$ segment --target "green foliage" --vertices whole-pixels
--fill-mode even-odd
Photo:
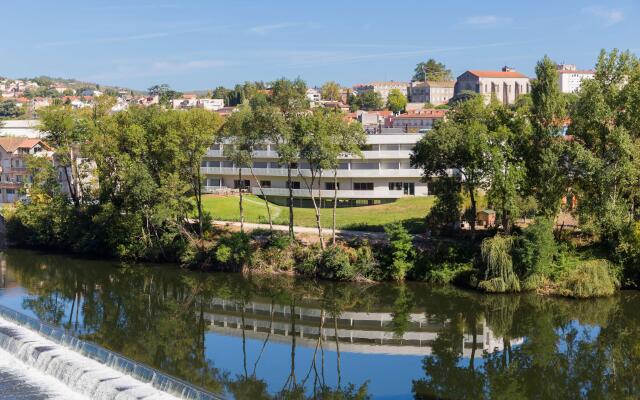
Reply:
[[[387,99],[387,103],[386,105],[389,110],[397,114],[405,110],[406,106],[408,102],[407,97],[398,89],[392,89],[389,94]]]
[[[349,104],[352,111],[359,110],[373,111],[374,110],[381,110],[384,106],[384,104],[380,93],[372,91],[367,91],[363,93],[355,96],[352,96],[349,102]]]
[[[559,282],[560,288],[560,294],[571,297],[580,298],[587,298],[607,296],[612,295],[619,286],[619,282],[611,264],[606,260],[595,260],[585,261],[562,277]]]
[[[452,78],[451,70],[447,69],[443,63],[437,62],[435,59],[431,58],[424,62],[418,63],[414,70],[414,74],[412,80],[417,81],[442,81],[451,80]]]
[[[393,223],[385,226],[385,232],[387,235],[389,243],[388,248],[386,271],[388,278],[399,281],[404,280],[407,273],[413,268],[416,257],[416,251],[413,245],[413,238],[402,224],[398,223]]]
[[[341,96],[341,86],[337,83],[333,81],[328,81],[322,85],[321,90],[321,99],[331,101],[336,101],[340,100]]]
[[[9,100],[2,100],[0,103],[0,118],[15,118],[23,115],[25,111],[23,107],[19,107],[15,101]]]
[[[484,290],[490,292],[516,292],[520,291],[520,283],[518,278],[513,269],[512,248],[513,248],[514,238],[510,236],[497,235],[482,241],[481,250],[482,257],[485,267],[484,281],[480,282],[479,287]]]
[[[439,232],[456,230],[459,226],[461,218],[461,211],[463,200],[461,193],[461,184],[457,178],[442,177],[432,181],[430,188],[431,193],[435,194],[437,199],[433,206],[429,211],[426,218],[427,222],[427,226]]]
[[[554,222],[551,218],[538,217],[534,223],[523,229],[522,235],[518,237],[515,244],[514,253],[516,268],[518,275],[525,278],[535,274],[538,277],[545,277],[552,278],[556,276],[554,266],[554,259],[558,252],[558,247],[553,232]]]
[[[472,261],[473,255],[475,249],[471,246],[444,241],[438,241],[433,248],[427,250],[422,253],[416,263],[416,267],[411,276],[412,279],[421,280],[431,283],[443,285],[444,284],[457,283],[463,285],[468,285],[468,277],[474,270]]]
[[[238,271],[251,264],[253,253],[249,236],[240,232],[235,232],[237,233],[228,234],[221,236],[212,251],[217,264],[221,269]]]
[[[322,253],[319,262],[318,271],[318,275],[323,278],[337,280],[352,280],[355,276],[356,273],[355,268],[351,261],[354,254],[352,254],[353,250],[337,245],[333,245],[326,248]]]

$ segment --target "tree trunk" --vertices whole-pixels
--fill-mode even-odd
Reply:
[[[502,221],[503,231],[505,235],[510,235],[511,233],[512,228],[509,214],[507,210],[503,208],[502,215]]]
[[[472,213],[469,223],[470,221],[471,231],[471,239],[475,241],[476,231],[476,223],[477,209],[477,205],[474,191],[472,187],[469,187],[468,191],[469,191],[470,198],[471,204],[471,215]]]
[[[202,198],[202,189],[201,172],[198,164],[196,175],[195,194],[198,212],[199,235],[202,240],[203,232],[203,221]]]
[[[336,222],[337,200],[337,194],[338,190],[337,183],[337,169],[334,169],[334,181],[333,179],[334,191],[333,205],[332,216],[332,244],[335,245],[336,243]]]
[[[244,220],[243,199],[243,195],[242,191],[244,184],[243,186],[242,177],[242,167],[240,167],[239,170],[238,174],[239,180],[238,184],[239,190],[239,201],[240,223],[240,227],[241,233],[244,233]]]
[[[289,195],[289,200],[288,204],[289,208],[289,235],[292,240],[295,236],[294,233],[294,223],[293,200],[293,191],[292,182],[291,167],[291,163],[288,163],[287,166],[288,181]]]
[[[272,217],[269,202],[267,197],[263,190],[260,182],[256,176],[254,172],[253,166],[250,166],[250,171],[252,176],[256,181],[260,192],[263,198],[267,210],[269,226],[270,228],[270,232],[273,233],[273,228]]]
[[[321,218],[320,212],[319,205],[316,201],[315,196],[313,193],[313,188],[315,181],[315,168],[312,167],[310,162],[311,180],[310,186],[307,180],[302,173],[300,168],[298,166],[298,171],[299,175],[303,180],[306,186],[309,191],[311,200],[314,207],[316,219],[316,225],[318,230],[318,234],[320,243],[320,248],[324,251],[324,244],[320,216]],[[321,201],[320,183],[319,181],[319,201]],[[319,176],[321,180],[322,173],[320,169]]]

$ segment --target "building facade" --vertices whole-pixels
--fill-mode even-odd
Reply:
[[[574,93],[579,89],[583,81],[589,79],[593,79],[596,71],[590,70],[578,70],[574,64],[558,64],[559,83],[560,91],[564,93]]]
[[[410,154],[417,141],[422,138],[422,133],[405,133],[397,129],[378,128],[367,135],[367,143],[362,152],[364,157],[345,157],[341,159],[337,173],[338,207],[379,204],[393,201],[404,196],[423,196],[429,193],[427,184],[421,181],[421,170],[411,167],[410,162]],[[204,191],[210,193],[224,193],[242,189],[261,196],[258,180],[265,195],[273,202],[283,205],[287,204],[289,193],[287,182],[287,169],[278,163],[277,144],[268,143],[255,150],[253,156],[253,177],[249,168],[242,168],[242,180],[238,176],[241,168],[224,157],[224,144],[213,145],[202,160],[201,171],[205,178]],[[310,206],[311,191],[308,185],[311,174],[309,167],[302,160],[292,171],[293,178],[292,187],[296,205]],[[320,182],[316,182],[312,189],[315,196],[320,195],[330,203],[334,195],[333,170],[325,172]]]
[[[412,103],[426,103],[434,105],[439,105],[446,104],[454,96],[455,86],[455,81],[432,81],[420,82],[416,81],[411,83],[409,87],[409,98]]]
[[[530,82],[528,77],[508,67],[504,67],[501,71],[491,71],[469,70],[458,77],[455,86],[455,94],[459,94],[466,91],[474,92],[483,95],[486,103],[489,103],[493,97],[504,104],[513,104],[521,96],[530,93],[531,89]]]
[[[444,118],[447,110],[427,109],[412,113],[402,114],[391,118],[391,128],[399,128],[408,133],[423,133],[433,128],[435,122]]]
[[[24,137],[0,137],[0,203],[12,203],[20,199],[21,190],[24,184],[30,182],[30,178],[26,166],[26,157],[30,155],[50,157],[52,154],[49,147],[39,139],[28,138]]]
[[[361,94],[370,91],[374,92],[379,93],[384,103],[386,103],[389,94],[392,90],[396,89],[400,91],[403,95],[407,96],[409,84],[406,82],[402,82],[390,81],[388,82],[373,82],[366,84],[357,85],[353,88],[356,93]]]

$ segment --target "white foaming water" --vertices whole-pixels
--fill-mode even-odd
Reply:
[[[45,388],[54,387],[54,383],[63,388],[77,393],[76,397],[61,395],[60,399],[65,399],[120,400],[176,400],[174,396],[154,388],[149,384],[141,382],[131,377],[77,353],[25,328],[4,319],[0,317],[0,350],[5,354],[0,354],[3,361],[9,359],[8,364],[12,364],[11,359],[17,359],[30,374],[50,380],[46,382],[41,382]],[[3,355],[9,353],[8,358]]]
[[[38,397],[41,395],[52,400],[89,400],[89,398],[74,392],[69,388],[55,379],[43,373],[32,367],[28,366],[4,350],[0,349],[0,375],[6,375],[19,380],[21,386],[33,387],[38,388]],[[4,390],[17,390],[13,387],[10,388],[0,385],[0,398],[4,395],[10,394],[17,396],[23,393],[3,393]],[[23,390],[25,395],[30,394],[31,390]]]

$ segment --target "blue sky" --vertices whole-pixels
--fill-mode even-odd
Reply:
[[[321,1],[235,0],[113,0],[109,1],[32,0],[28,1],[3,1],[0,14],[0,76],[18,77],[42,75],[69,77],[144,90],[155,83],[167,83],[179,90],[203,89],[250,80],[272,80],[283,76],[304,78],[311,86],[333,79],[345,85],[376,80],[408,80],[417,61],[432,57],[447,64],[456,76],[467,69],[496,69],[506,64],[531,75],[536,60],[548,53],[554,59],[587,68],[593,65],[600,49],[622,48],[640,53],[640,3],[634,0],[558,1],[428,1],[325,0]]]

